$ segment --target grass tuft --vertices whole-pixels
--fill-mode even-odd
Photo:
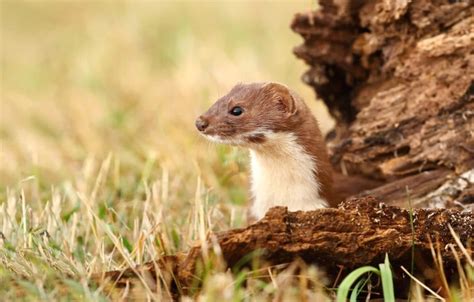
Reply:
[[[372,275],[373,274],[380,276],[382,284],[384,300],[388,302],[395,301],[395,295],[393,283],[393,277],[388,256],[386,255],[384,263],[379,264],[379,269],[372,266],[365,266],[356,269],[350,273],[343,279],[338,288],[337,291],[336,301],[341,302],[345,302],[351,291],[349,301],[358,301],[358,297],[365,285],[369,282]],[[361,278],[366,274],[367,278]]]

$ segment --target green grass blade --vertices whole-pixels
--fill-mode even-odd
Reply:
[[[379,264],[380,272],[382,283],[383,293],[385,302],[394,302],[395,300],[395,296],[394,289],[392,272],[390,266],[389,258],[387,253],[383,264]]]
[[[372,272],[377,274],[380,275],[380,273],[378,269],[374,267],[370,266],[365,266],[357,269],[353,271],[347,276],[344,279],[338,287],[336,301],[339,302],[345,302],[353,284],[362,276],[367,273]]]
[[[352,292],[350,298],[350,302],[357,302],[357,298],[359,293],[359,291],[363,286],[367,280],[368,279],[360,279],[352,290]]]

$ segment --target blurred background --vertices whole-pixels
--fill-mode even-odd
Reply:
[[[2,186],[14,186],[31,175],[46,187],[77,175],[87,159],[102,159],[112,152],[126,176],[140,175],[147,161],[153,165],[147,173],[159,173],[159,166],[165,166],[170,174],[192,179],[200,174],[208,185],[223,194],[230,194],[240,202],[246,193],[241,183],[246,180],[238,160],[246,165],[245,154],[236,150],[207,143],[194,130],[194,119],[218,98],[227,92],[236,82],[277,81],[289,85],[305,98],[321,121],[324,132],[331,125],[321,103],[314,102],[314,93],[299,80],[305,65],[293,56],[291,49],[302,41],[289,27],[293,14],[314,8],[312,1],[278,1],[274,2],[234,1],[211,2],[207,1],[178,2],[172,1],[145,2],[71,1],[40,1],[36,2],[2,1],[1,49],[1,154],[0,161]]]

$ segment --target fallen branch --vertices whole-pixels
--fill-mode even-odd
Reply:
[[[451,249],[445,248],[449,243],[456,246],[457,257],[464,257],[449,229],[450,225],[463,244],[469,247],[474,234],[473,222],[474,218],[472,211],[461,211],[453,209],[413,209],[413,233],[410,221],[410,214],[408,210],[384,205],[369,196],[346,201],[338,208],[323,209],[307,212],[288,212],[286,208],[278,207],[271,209],[263,219],[245,228],[232,230],[215,234],[215,239],[220,248],[220,252],[228,268],[243,264],[242,259],[247,255],[260,251],[259,256],[265,265],[274,265],[291,262],[300,259],[325,269],[329,277],[335,277],[342,265],[348,271],[354,268],[365,265],[375,265],[382,262],[386,252],[393,266],[400,277],[400,266],[410,267],[412,260],[411,253],[413,245],[416,252],[415,262],[417,269],[415,273],[423,275],[424,268],[432,266],[432,242],[440,247],[440,252],[445,265],[445,273],[449,276],[456,274],[456,260]],[[177,291],[189,292],[191,286],[199,286],[199,268],[203,260],[203,252],[200,245],[192,248],[185,257],[171,257],[162,259],[159,263],[151,263],[136,269],[142,272],[147,272],[149,276],[156,276],[157,266],[166,273],[169,287]],[[131,269],[124,272],[110,272],[105,275],[112,280],[121,279],[120,285],[135,275]],[[400,287],[406,286],[401,283],[396,284]]]

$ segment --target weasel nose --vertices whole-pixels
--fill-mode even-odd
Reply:
[[[207,120],[201,117],[200,117],[196,120],[195,124],[197,129],[202,132],[203,131],[207,128],[209,124]]]

